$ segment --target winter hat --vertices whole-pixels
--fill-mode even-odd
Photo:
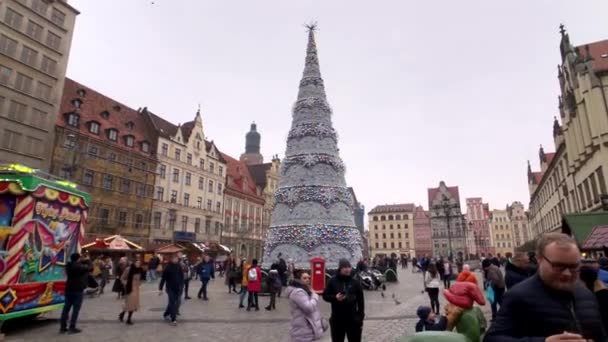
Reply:
[[[484,259],[482,262],[482,268],[486,268],[490,266],[491,265],[491,261],[488,259]]]
[[[417,310],[417,316],[422,320],[427,320],[431,312],[431,308],[427,306],[419,306]]]
[[[338,271],[339,271],[343,268],[350,268],[352,267],[350,261],[347,259],[343,258],[339,260],[338,267]]]
[[[465,309],[469,309],[473,307],[473,303],[476,302],[480,305],[485,305],[485,299],[481,291],[477,285],[470,282],[456,282],[448,289],[444,290],[444,295],[447,300],[452,304]]]

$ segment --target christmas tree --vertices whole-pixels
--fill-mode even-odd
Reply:
[[[361,236],[354,223],[353,210],[354,200],[351,192],[347,189],[344,175],[345,167],[339,156],[339,150],[337,146],[338,137],[332,125],[331,117],[332,111],[326,99],[324,82],[321,76],[315,40],[315,25],[308,25],[308,41],[304,72],[299,87],[298,98],[293,107],[291,129],[288,134],[286,153],[281,168],[278,188],[275,194],[275,206],[272,213],[270,227],[265,244],[263,266],[268,267],[280,257],[293,260],[297,268],[310,268],[309,260],[313,257],[324,257],[327,269],[335,269],[340,258],[346,258],[354,265],[361,257]]]

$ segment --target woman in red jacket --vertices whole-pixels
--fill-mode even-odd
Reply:
[[[261,281],[262,275],[257,259],[253,259],[252,264],[247,273],[248,283],[247,287],[248,293],[248,302],[247,311],[251,311],[251,307],[255,307],[255,311],[259,311],[258,298],[258,294],[261,290]]]

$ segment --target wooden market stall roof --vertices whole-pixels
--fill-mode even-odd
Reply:
[[[172,254],[184,251],[185,249],[184,247],[178,244],[170,244],[160,247],[155,250],[155,253],[162,254]]]
[[[585,250],[602,250],[608,247],[608,226],[599,226],[594,228],[581,247]]]
[[[99,239],[99,238],[94,241],[89,243],[82,246],[83,249],[96,249],[119,250],[131,250],[142,251],[143,247],[133,242],[126,239],[119,235],[114,235],[103,239]]]
[[[573,237],[583,249],[585,244],[596,228],[603,228],[608,227],[608,212],[593,212],[591,213],[581,213],[567,214],[563,215],[562,224],[562,232]]]

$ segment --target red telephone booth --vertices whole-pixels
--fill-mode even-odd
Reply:
[[[311,267],[311,287],[313,292],[319,293],[323,292],[325,288],[326,284],[325,265],[325,259],[318,257],[310,259]]]

